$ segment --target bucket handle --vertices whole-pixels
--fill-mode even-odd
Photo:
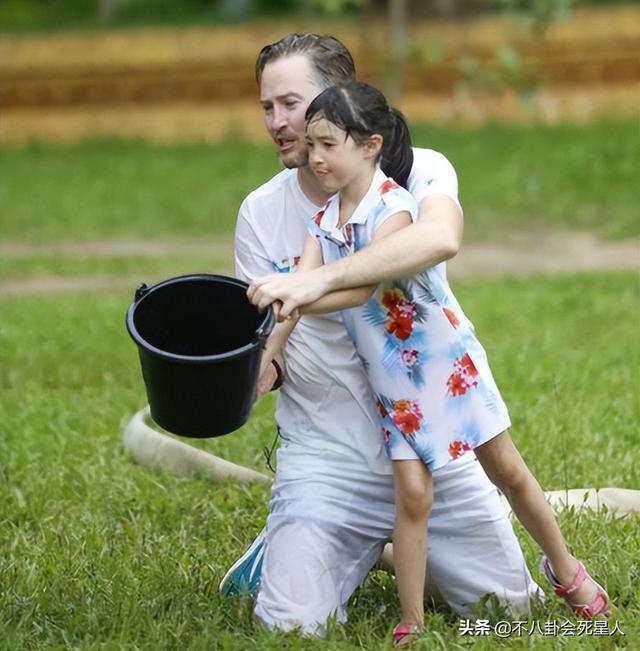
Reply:
[[[136,302],[140,300],[148,291],[149,290],[148,286],[144,283],[142,283],[136,288],[135,292],[134,299]]]
[[[256,333],[258,340],[262,341],[266,340],[269,335],[273,329],[275,322],[275,317],[273,309],[269,305],[267,308],[267,315],[263,322],[257,330]]]

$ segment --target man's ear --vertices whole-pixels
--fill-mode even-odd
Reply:
[[[368,139],[365,145],[366,153],[368,158],[376,159],[378,156],[382,147],[383,141],[383,136],[380,134],[372,134]]]

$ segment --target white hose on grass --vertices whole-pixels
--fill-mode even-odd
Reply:
[[[157,470],[161,470],[180,477],[187,477],[199,474],[204,475],[215,481],[220,481],[231,477],[242,483],[257,481],[270,484],[271,478],[255,470],[230,462],[161,433],[149,426],[146,421],[151,417],[147,406],[135,414],[125,427],[122,434],[124,444],[138,464]]]
[[[270,477],[255,470],[230,462],[161,433],[149,426],[146,421],[150,419],[149,406],[135,414],[123,430],[123,442],[137,463],[143,466],[162,471],[181,477],[188,477],[198,474],[206,476],[215,481],[233,478],[241,483],[256,481],[264,483],[272,483]],[[580,488],[545,492],[547,500],[556,511],[572,507],[577,510],[589,510],[617,517],[621,517],[640,512],[640,490],[607,487],[598,489],[594,488]],[[501,497],[507,511],[511,516],[511,508],[506,499]]]

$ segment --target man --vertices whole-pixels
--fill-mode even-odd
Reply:
[[[344,622],[346,602],[378,559],[393,530],[394,510],[392,471],[379,436],[373,400],[364,371],[338,314],[303,317],[289,340],[286,351],[286,375],[275,412],[282,436],[266,529],[266,544],[259,538],[222,581],[223,592],[247,570],[257,577],[262,564],[254,615],[268,626],[320,634],[330,615]],[[307,106],[322,89],[356,74],[350,53],[336,39],[310,34],[292,34],[262,49],[255,68],[266,125],[285,169],[247,197],[240,208],[236,232],[236,272],[246,281],[275,271],[293,272],[301,253],[307,222],[327,200],[307,165],[304,116]],[[434,503],[430,518],[428,578],[451,607],[463,616],[471,616],[479,599],[492,591],[502,601],[523,612],[537,591],[496,491],[470,453],[434,473]],[[374,251],[379,280],[410,273],[445,260],[456,254],[462,233],[462,212],[458,201],[456,172],[440,153],[416,148],[409,187],[420,205],[420,221],[383,240]],[[399,262],[393,258],[396,239],[412,232],[412,254]],[[261,379],[261,392],[280,382],[283,361],[268,367]]]

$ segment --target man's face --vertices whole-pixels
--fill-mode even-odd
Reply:
[[[305,112],[312,100],[323,90],[314,79],[308,58],[304,55],[290,55],[268,63],[263,69],[260,86],[260,102],[263,108],[266,128],[275,142],[279,159],[286,168],[293,168],[301,167],[307,164],[308,155],[305,137]]]

